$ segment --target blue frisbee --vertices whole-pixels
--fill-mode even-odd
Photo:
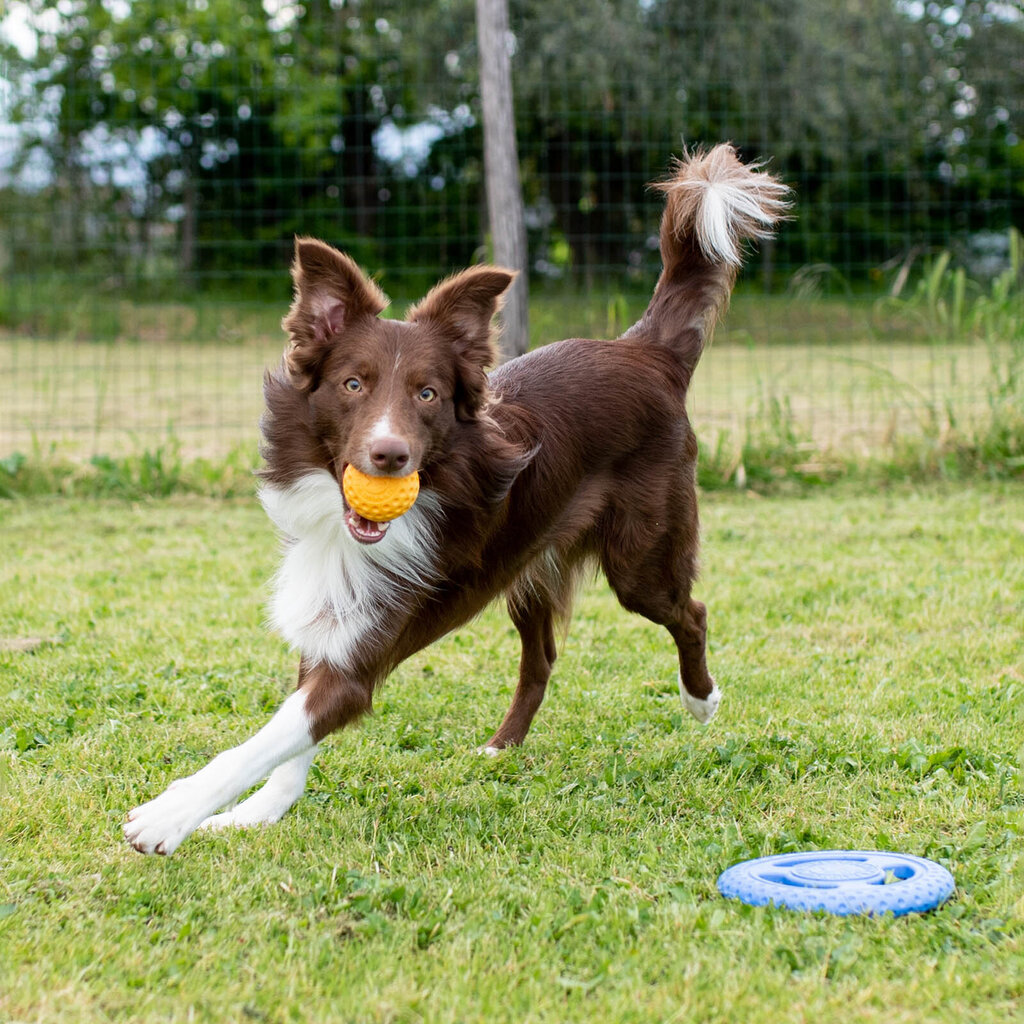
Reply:
[[[955,887],[952,875],[944,868],[930,860],[898,853],[861,851],[818,851],[761,858],[736,864],[720,874],[717,885],[722,895],[756,906],[772,904],[798,910],[820,910],[839,915],[878,915],[890,913],[896,916],[929,911],[948,899]]]

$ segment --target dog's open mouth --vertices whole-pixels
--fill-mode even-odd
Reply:
[[[419,473],[415,471],[405,476],[385,475],[369,475],[362,472],[353,464],[345,463],[339,480],[344,509],[344,518],[350,534],[357,542],[368,545],[379,543],[386,535],[392,522],[406,513],[414,504],[419,493],[420,484]]]
[[[351,536],[359,543],[369,545],[376,544],[384,538],[391,522],[376,522],[369,519],[354,510],[349,503],[343,486],[340,487],[344,511],[345,522]],[[343,478],[346,464],[342,473]]]
[[[367,544],[375,544],[383,539],[390,525],[387,521],[380,523],[371,521],[360,515],[348,506],[346,501],[345,521],[351,536],[360,543]]]

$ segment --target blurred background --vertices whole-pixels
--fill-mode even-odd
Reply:
[[[1019,229],[1024,225],[1024,12],[1019,2],[832,0],[511,0],[509,37],[520,164],[529,242],[532,344],[571,335],[614,337],[638,317],[657,276],[659,199],[646,188],[686,146],[732,140],[745,159],[762,159],[796,191],[794,218],[752,256],[692,391],[692,415],[702,439],[704,485],[834,477],[869,463],[895,473],[1024,474],[1024,310]],[[71,460],[102,467],[121,457],[148,459],[158,473],[193,459],[255,461],[263,368],[278,360],[284,339],[278,324],[290,300],[289,264],[294,234],[316,235],[350,252],[390,295],[398,315],[441,275],[488,256],[474,6],[469,0],[270,0],[245,5],[232,0],[8,0],[0,16],[0,469],[12,477],[28,462]]]

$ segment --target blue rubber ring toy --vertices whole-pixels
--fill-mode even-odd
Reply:
[[[878,915],[890,913],[896,916],[930,911],[949,898],[955,887],[953,876],[936,862],[905,854],[863,851],[819,851],[759,858],[735,864],[721,874],[717,884],[722,895],[756,906],[773,905],[807,911],[819,910],[838,915]]]

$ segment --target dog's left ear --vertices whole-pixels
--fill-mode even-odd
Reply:
[[[457,372],[456,413],[460,420],[468,421],[476,419],[486,404],[488,396],[487,370],[498,361],[493,318],[501,308],[503,295],[516,277],[515,272],[496,267],[478,266],[462,271],[434,287],[422,301],[410,310],[407,319],[411,322],[435,322],[449,335],[455,355]]]

